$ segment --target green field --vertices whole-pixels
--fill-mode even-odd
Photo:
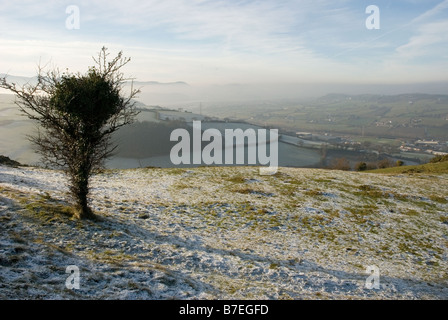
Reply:
[[[353,96],[338,94],[331,94],[309,102],[279,102],[252,104],[237,104],[220,108],[209,108],[205,111],[210,115],[224,117],[236,117],[254,124],[277,127],[290,132],[302,131],[317,132],[326,132],[337,135],[344,135],[386,138],[390,139],[401,138],[405,139],[430,138],[442,140],[448,140],[448,95],[406,94],[393,96],[373,95],[361,95]]]
[[[367,172],[375,173],[392,174],[412,174],[416,173],[429,174],[448,174],[448,161],[443,162],[435,163],[429,163],[421,165],[411,166],[393,167],[389,168],[366,171]]]

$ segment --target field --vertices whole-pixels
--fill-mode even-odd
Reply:
[[[71,210],[65,199],[67,190],[62,172],[28,167],[13,168],[0,166],[0,299],[310,299],[448,299],[448,177],[446,173],[383,174],[305,169],[283,168],[274,176],[260,176],[255,167],[203,167],[191,169],[150,169],[108,170],[94,177],[92,184],[92,205],[99,221],[76,221],[66,214]],[[80,289],[68,289],[65,285],[68,275],[65,270],[71,264],[80,269]],[[366,288],[372,267],[378,270],[378,289]]]
[[[326,132],[338,135],[363,136],[368,137],[393,139],[398,138],[421,138],[430,137],[444,140],[448,140],[448,96],[444,95],[405,94],[393,96],[371,95],[356,95],[330,94],[318,99],[304,102],[285,101],[269,102],[261,102],[249,104],[244,103],[231,105],[224,108],[210,107],[205,109],[206,113],[213,116],[226,117],[236,117],[254,124],[276,127],[292,132],[302,131],[317,132]]]
[[[448,174],[448,161],[438,163],[429,163],[422,165],[411,166],[397,167],[381,169],[376,170],[371,172],[379,173],[392,174],[407,174],[418,173],[433,174],[437,174],[441,173]]]
[[[27,139],[27,135],[32,134],[34,131],[33,123],[26,118],[20,115],[18,108],[14,103],[14,96],[10,95],[0,94],[0,154],[8,156],[22,163],[29,163],[33,164],[36,163],[36,156],[31,149],[29,141]]]

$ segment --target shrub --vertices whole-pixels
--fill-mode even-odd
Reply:
[[[63,169],[68,178],[70,194],[76,208],[74,215],[78,218],[96,218],[89,206],[88,196],[90,188],[89,182],[92,175],[104,167],[105,160],[113,155],[116,148],[112,140],[112,134],[123,126],[131,124],[138,113],[136,109],[134,99],[140,90],[131,88],[130,92],[124,94],[124,87],[126,80],[120,69],[128,63],[131,59],[122,57],[121,51],[111,62],[107,61],[108,51],[104,46],[95,60],[97,66],[89,67],[87,74],[73,74],[68,72],[60,73],[58,69],[44,73],[41,67],[38,68],[37,83],[33,85],[27,84],[20,87],[13,83],[8,83],[5,77],[0,78],[0,88],[12,91],[16,96],[19,110],[30,119],[36,121],[39,125],[39,129],[35,135],[30,136],[30,140],[36,147],[37,151],[42,157],[42,162],[51,167]]]
[[[378,162],[378,168],[380,169],[392,167],[392,164],[390,160],[388,159],[383,159]]]
[[[367,170],[367,163],[363,162],[360,162],[356,164],[355,169],[357,171],[363,171]]]
[[[339,158],[333,160],[331,165],[330,167],[331,169],[348,171],[352,169],[351,168],[349,161],[345,158]]]

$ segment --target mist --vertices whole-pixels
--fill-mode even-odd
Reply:
[[[373,84],[363,83],[359,84],[349,83],[270,83],[248,84],[237,83],[222,85],[196,85],[179,82],[165,84],[157,83],[141,82],[141,91],[138,100],[147,105],[156,105],[167,106],[184,104],[186,108],[190,104],[222,102],[267,101],[274,100],[290,100],[303,101],[312,100],[330,93],[357,94],[376,94],[387,95],[416,93],[439,94],[448,94],[448,82],[419,83],[399,84],[377,83]]]

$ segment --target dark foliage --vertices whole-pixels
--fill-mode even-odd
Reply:
[[[13,160],[6,156],[0,155],[0,164],[13,167],[21,166],[22,165],[18,162],[14,160]]]
[[[367,170],[367,163],[365,162],[360,162],[356,164],[355,169],[357,171],[363,171]]]

